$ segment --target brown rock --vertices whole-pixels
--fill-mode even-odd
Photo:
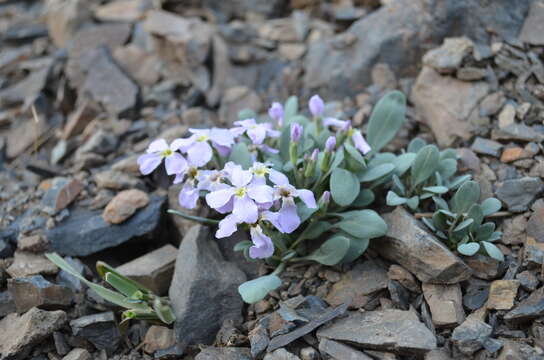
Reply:
[[[525,241],[526,235],[526,230],[528,227],[528,221],[524,215],[519,215],[512,218],[505,219],[503,223],[503,236],[501,242],[508,245],[514,245],[521,244]]]
[[[417,281],[414,277],[409,271],[398,265],[394,264],[390,266],[388,271],[388,275],[391,280],[397,281],[403,286],[409,290],[415,293],[420,293],[421,289]]]
[[[88,2],[84,0],[78,0],[67,2],[61,0],[48,0],[46,3],[46,20],[48,28],[48,34],[55,45],[60,48],[64,48],[77,30],[88,20],[91,18],[91,13]]]
[[[518,289],[520,285],[520,282],[516,280],[494,280],[491,284],[487,306],[488,309],[503,310],[510,310],[514,305],[514,301],[517,295]]]
[[[466,169],[469,169],[478,174],[481,172],[480,165],[480,160],[476,154],[472,150],[468,148],[457,148],[457,153],[460,158],[460,165]]]
[[[364,353],[354,348],[339,342],[325,338],[321,338],[319,345],[319,349],[321,353],[325,353],[329,355],[335,359],[358,360],[373,360]]]
[[[133,44],[130,44],[123,47],[117,47],[113,52],[113,56],[123,69],[127,71],[133,79],[137,81],[141,85],[145,85],[150,86],[155,84],[159,80],[162,63],[159,58],[152,54]],[[133,2],[132,0],[126,2]]]
[[[460,37],[458,38],[446,38],[441,46],[426,53],[423,58],[423,63],[428,66],[430,66],[440,73],[450,73],[459,68],[465,56],[466,56],[472,51],[473,45],[472,41],[465,37]]]
[[[514,123],[516,114],[516,109],[513,105],[508,103],[503,108],[499,114],[498,117],[499,124],[499,128],[505,128]]]
[[[112,170],[122,172],[126,172],[135,175],[140,175],[139,166],[137,162],[137,160],[140,155],[141,154],[133,154],[135,155],[130,155],[118,161],[112,165]]]
[[[64,356],[62,360],[91,360],[92,358],[91,354],[85,349],[81,348],[76,348],[71,351],[65,356]]]
[[[148,194],[140,190],[134,189],[121,191],[108,203],[101,217],[107,222],[113,224],[117,224],[121,223],[132,216],[137,210],[146,206],[149,202],[149,198]]]
[[[96,106],[89,102],[85,102],[77,107],[77,108],[69,117],[68,121],[64,127],[62,137],[64,139],[68,139],[83,132],[86,126],[98,115],[99,111]]]
[[[383,89],[397,89],[398,83],[394,73],[388,65],[384,63],[378,63],[372,67],[371,76],[373,84],[378,86]]]
[[[139,282],[157,294],[162,295],[166,293],[170,284],[173,274],[177,253],[177,249],[173,246],[168,244],[162,247],[124,264],[117,268],[117,271],[123,275],[133,279]]]
[[[127,189],[137,187],[141,187],[142,185],[141,181],[137,178],[125,173],[118,171],[107,170],[102,172],[94,174],[94,179],[96,183],[99,188],[103,188],[117,190]]]
[[[511,147],[513,148],[508,148],[504,149],[500,158],[501,162],[507,163],[526,158],[531,157],[530,154],[528,154],[526,150],[520,147]]]
[[[537,242],[544,243],[544,208],[539,208],[532,214],[527,223],[526,231],[529,236],[534,238]]]
[[[79,194],[84,188],[84,184],[75,178],[57,177],[52,180],[50,189],[43,195],[42,203],[45,211],[51,214],[54,214],[65,208],[75,200]]]
[[[461,290],[459,284],[449,285],[440,285],[424,283],[422,286],[424,296],[429,306],[432,316],[432,320],[435,326],[440,327],[449,327],[461,324],[465,319],[465,314],[463,308]]]
[[[302,58],[306,51],[306,47],[304,44],[294,43],[285,43],[279,45],[278,50],[279,54],[286,59],[290,61],[293,61]]]
[[[144,0],[117,0],[97,7],[94,12],[95,17],[100,20],[105,22],[110,21],[121,21],[134,22],[143,18],[146,9],[150,3]]]
[[[467,265],[471,268],[475,277],[486,280],[492,280],[497,278],[500,274],[501,269],[499,261],[488,256],[477,254],[476,255],[469,257],[462,256],[462,258]]]
[[[373,246],[382,256],[401,265],[412,273],[422,282],[445,284],[453,284],[468,279],[471,274],[470,268],[458,257],[450,251],[403,208],[397,207],[394,211],[383,216],[388,226],[388,231],[385,237]]]
[[[12,295],[15,302],[16,308],[18,313],[23,313],[34,307],[38,307],[43,309],[52,310],[64,308],[70,305],[73,299],[73,293],[70,288],[63,286],[54,284],[48,281],[40,275],[30,276],[32,277],[8,279],[8,289]]]
[[[41,234],[34,234],[36,235],[23,236],[18,239],[17,245],[18,249],[22,251],[35,252],[42,252],[47,250],[48,243],[46,237]]]
[[[439,145],[445,147],[450,146],[457,136],[467,141],[471,136],[472,126],[468,120],[469,116],[477,107],[479,103],[489,91],[489,85],[484,82],[465,82],[446,76],[442,76],[430,67],[424,67],[417,79],[412,90],[411,99],[419,113],[423,116],[424,121],[430,126]]]
[[[175,345],[175,338],[173,330],[163,326],[158,326],[154,325],[149,328],[146,334],[144,340],[144,351],[149,354],[153,354],[155,351],[168,348]]]
[[[14,255],[14,260],[11,266],[6,269],[7,272],[12,278],[25,277],[42,274],[43,275],[53,275],[58,272],[58,268],[44,256],[27,252],[16,251]]]
[[[238,114],[241,110],[248,109],[252,110],[258,113],[262,107],[262,103],[257,94],[248,88],[243,86],[230,87],[225,91],[224,96],[221,101],[219,112],[220,121],[224,124],[231,124],[238,119]]]

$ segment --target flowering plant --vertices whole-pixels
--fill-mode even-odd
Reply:
[[[249,239],[235,245],[235,250],[244,252],[247,258],[262,259],[277,268],[273,273],[244,283],[238,288],[242,298],[249,303],[257,302],[281,284],[278,275],[288,263],[311,260],[327,265],[333,265],[354,260],[366,250],[370,239],[382,236],[387,232],[387,225],[376,212],[365,208],[374,201],[374,188],[386,181],[398,167],[375,159],[378,152],[392,139],[405,120],[405,96],[394,90],[383,97],[375,107],[368,123],[367,139],[348,121],[328,116],[322,99],[316,94],[309,100],[307,116],[299,113],[297,97],[291,97],[285,104],[273,103],[266,117],[259,117],[251,111],[242,111],[231,129],[190,129],[190,137],[175,140],[169,144],[163,139],[154,140],[138,161],[141,173],[148,175],[164,163],[167,174],[173,176],[173,183],[183,183],[179,196],[181,207],[194,210],[199,203],[207,205],[212,211],[210,218],[203,218],[176,211],[169,211],[187,218],[218,226],[214,236],[219,239],[230,236],[239,229],[249,231]]]

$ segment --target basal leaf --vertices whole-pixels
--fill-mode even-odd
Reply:
[[[387,225],[383,219],[373,210],[356,210],[338,214],[344,219],[333,225],[336,227],[357,238],[365,239],[364,238],[370,239],[382,236],[387,232]]]
[[[281,286],[281,279],[275,275],[271,274],[269,275],[263,276],[243,283],[238,287],[238,291],[242,298],[245,303],[253,304],[263,299],[269,292],[274,290]]]
[[[474,181],[468,181],[461,185],[452,198],[450,202],[450,206],[453,212],[458,213],[465,213],[469,210],[471,206],[479,201],[480,195],[480,187],[478,183]]]
[[[489,256],[499,261],[504,261],[504,256],[500,249],[498,247],[491,243],[486,241],[482,241],[481,243]]]
[[[368,123],[367,140],[373,151],[375,153],[379,152],[385,145],[391,141],[398,131],[403,125],[405,121],[406,103],[406,98],[400,91],[392,91],[387,94],[378,101],[373,110]]]
[[[411,180],[412,188],[422,183],[435,173],[436,169],[438,168],[439,154],[438,148],[434,145],[427,145],[419,150],[415,159],[411,167]]]
[[[246,144],[242,142],[240,142],[232,146],[231,152],[229,156],[229,161],[233,161],[235,163],[241,165],[245,170],[252,166],[253,160],[250,152]]]
[[[350,240],[342,235],[337,235],[332,237],[323,243],[319,248],[309,255],[304,258],[306,259],[315,261],[325,265],[331,266],[339,263],[346,255],[350,247]]]
[[[360,182],[371,182],[392,173],[395,169],[395,165],[389,163],[385,163],[371,168],[369,167],[363,171],[359,177]]]
[[[478,252],[480,248],[479,244],[475,242],[471,242],[471,243],[462,244],[458,245],[457,250],[459,253],[468,256],[472,256]]]
[[[488,216],[500,210],[502,206],[500,201],[498,199],[494,198],[488,198],[483,201],[481,205],[483,213],[484,216]]]
[[[407,148],[407,152],[410,153],[416,153],[427,144],[425,140],[415,137],[417,138],[412,139],[409,144]]]
[[[331,195],[333,199],[338,205],[343,206],[347,206],[351,204],[357,197],[360,191],[360,186],[359,181],[356,175],[344,169],[340,168],[337,168],[332,171],[330,182]]]
[[[388,191],[386,198],[386,204],[389,206],[396,206],[405,204],[407,200],[406,198],[398,196],[395,192],[391,191]]]

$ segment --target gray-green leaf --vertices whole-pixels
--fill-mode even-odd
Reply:
[[[372,149],[373,152],[379,152],[385,145],[391,141],[398,131],[403,125],[405,121],[406,103],[406,98],[400,91],[392,91],[387,94],[378,101],[373,110],[369,120],[367,135],[367,140]]]
[[[405,204],[407,200],[406,198],[398,196],[395,192],[391,191],[388,191],[386,198],[386,204],[389,206],[396,206]]]
[[[495,259],[500,261],[504,261],[504,256],[500,249],[498,247],[491,243],[486,241],[482,241],[481,243],[484,247],[489,256]]]
[[[498,199],[494,198],[488,198],[483,201],[481,205],[484,216],[488,216],[500,210],[502,206],[500,201]]]
[[[263,276],[243,283],[238,287],[238,291],[242,298],[244,302],[251,304],[255,303],[263,299],[269,292],[274,290],[281,286],[281,279],[277,276],[273,274]]]
[[[439,153],[438,148],[434,145],[427,145],[418,152],[415,160],[411,167],[411,180],[412,188],[420,184],[429,178],[436,170],[438,166],[439,157]]]
[[[357,238],[366,238],[370,239],[382,236],[387,232],[387,225],[383,219],[373,210],[356,210],[339,214],[337,214],[343,218],[343,220],[333,225],[334,226]]]
[[[340,168],[337,168],[332,171],[330,182],[331,195],[333,199],[338,205],[343,206],[347,206],[351,204],[357,197],[360,191],[359,181],[356,175],[344,169]]]
[[[304,258],[306,259],[315,261],[325,265],[331,266],[339,263],[346,255],[350,247],[350,240],[342,235],[337,235],[332,237],[323,243],[319,248],[309,255]]]
[[[383,177],[391,173],[395,170],[395,164],[386,163],[371,168],[367,168],[359,177],[360,182],[371,182],[378,179]]]
[[[241,142],[234,145],[229,156],[229,161],[233,161],[235,163],[241,165],[245,170],[252,166],[253,162],[251,155],[246,144]]]
[[[470,208],[473,204],[477,203],[480,197],[480,187],[478,183],[474,181],[468,181],[461,185],[452,198],[450,202],[450,206],[453,212],[458,213],[466,213]]]
[[[474,242],[470,242],[472,243],[461,244],[457,247],[457,251],[462,254],[468,256],[472,256],[477,253],[480,248],[479,244]]]

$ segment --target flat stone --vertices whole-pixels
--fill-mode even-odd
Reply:
[[[524,42],[533,45],[544,45],[544,39],[542,38],[542,34],[544,31],[544,3],[541,1],[533,1],[529,10],[529,11],[519,35],[519,39]]]
[[[34,234],[36,235],[24,236],[17,239],[17,246],[18,250],[26,252],[32,252],[36,253],[41,252],[47,250],[48,244],[47,239],[41,234]]]
[[[424,67],[412,88],[411,99],[416,109],[422,116],[425,123],[429,125],[439,145],[445,147],[450,146],[457,137],[467,141],[471,137],[473,125],[468,120],[472,112],[477,108],[479,103],[487,94],[490,86],[484,82],[464,82],[448,76],[442,76],[430,67]]]
[[[500,152],[503,146],[499,143],[491,140],[480,137],[477,137],[472,144],[471,149],[475,152],[480,154],[498,157],[500,156]]]
[[[46,3],[46,19],[48,30],[48,34],[57,48],[64,48],[77,30],[87,21],[90,20],[92,13],[91,13],[89,4],[84,0],[77,0],[67,3],[61,0],[48,0]]]
[[[91,354],[86,349],[80,348],[75,348],[62,358],[62,360],[91,360],[92,358]]]
[[[195,360],[249,360],[253,359],[250,354],[249,348],[227,347],[205,347],[195,358]]]
[[[426,53],[422,60],[424,64],[430,66],[439,72],[445,74],[450,73],[459,68],[463,59],[472,51],[473,45],[472,41],[465,37],[461,37],[457,38],[446,38],[441,46]]]
[[[489,283],[478,279],[470,279],[464,296],[463,297],[463,304],[468,310],[475,311],[483,307],[487,301],[489,294]]]
[[[527,298],[523,300],[512,309],[511,311],[504,315],[504,319],[507,323],[512,325],[526,323],[531,321],[544,315],[544,286],[535,291]]]
[[[137,161],[137,160],[140,155],[141,154],[133,154],[119,160],[115,162],[112,166],[112,170],[121,172],[125,172],[129,173],[133,175],[141,175]]]
[[[99,6],[95,8],[94,13],[95,17],[103,22],[112,21],[119,21],[134,22],[143,18],[145,11],[149,4],[149,2],[142,0],[116,0]]]
[[[17,312],[21,314],[34,307],[50,310],[55,310],[68,307],[73,302],[73,293],[71,289],[63,286],[54,284],[48,281],[40,275],[36,275],[25,278],[16,278],[8,280],[8,289],[11,293],[15,302]]]
[[[84,184],[78,180],[73,178],[58,177],[51,180],[51,187],[44,195],[42,199],[42,204],[45,211],[52,215],[64,209],[73,202],[84,188]]]
[[[393,352],[404,355],[423,355],[427,352],[436,348],[436,340],[434,336],[413,312],[391,309],[381,311],[350,312],[347,317],[337,319],[333,323],[318,330],[317,337],[353,343],[365,349],[370,349]]]
[[[143,348],[146,353],[151,354],[155,353],[157,350],[166,349],[170,347],[175,345],[175,339],[173,330],[163,326],[159,326],[153,325],[147,330],[144,340],[144,346]]]
[[[486,280],[493,280],[500,276],[501,272],[501,262],[488,256],[478,254],[469,257],[465,256],[460,256],[463,260],[469,267],[473,271],[473,275],[478,278]]]
[[[518,280],[520,284],[521,287],[525,290],[530,292],[534,291],[538,287],[539,283],[538,279],[534,273],[528,270],[526,270],[516,275],[516,280]]]
[[[257,113],[261,110],[262,103],[259,97],[255,92],[248,88],[243,86],[237,86],[226,89],[220,105],[219,114],[220,121],[225,125],[229,125],[238,119],[238,115],[241,110],[250,109]]]
[[[20,81],[12,85],[0,90],[0,105],[5,106],[10,106],[22,104],[27,108],[34,103],[34,102],[45,87],[48,79],[53,62],[52,59],[39,70],[34,71]]]
[[[321,338],[319,344],[319,352],[327,354],[333,358],[339,360],[373,360],[364,353],[349,346],[339,342],[325,338]]]
[[[128,44],[128,45],[114,49],[113,55],[118,64],[135,80],[142,86],[151,86],[155,84],[159,81],[161,74],[162,61],[154,54],[146,51],[137,45],[133,44]],[[134,3],[135,1],[129,1],[128,2]]]
[[[509,140],[518,141],[535,142],[539,142],[544,139],[544,135],[538,132],[533,128],[523,124],[514,123],[507,126],[503,128],[497,129],[493,129],[492,134],[492,140]]]
[[[367,296],[379,291],[387,288],[388,280],[387,272],[370,259],[354,266],[351,270],[342,275],[341,280],[334,284],[329,294],[325,299],[331,306],[337,306],[346,303],[350,304],[350,308],[359,308],[365,305],[370,300]]]
[[[16,311],[15,303],[10,291],[5,290],[7,291],[4,291],[0,292],[0,318],[2,318],[7,315],[11,313],[15,313]]]
[[[52,335],[53,332],[60,329],[67,322],[67,316],[65,312],[60,310],[56,311],[48,311],[33,308],[21,316],[15,313],[9,314],[0,321],[0,333],[5,335],[0,343],[0,352],[2,359],[26,359],[33,347]]]
[[[184,346],[198,343],[211,344],[224,321],[230,319],[236,322],[241,320],[242,301],[238,293],[238,286],[246,280],[246,275],[235,265],[224,260],[208,228],[197,225],[190,229],[182,241],[178,252],[175,270],[169,293],[176,319],[174,327],[176,336],[176,341]],[[210,289],[214,289],[213,293]]]
[[[539,208],[532,214],[527,223],[526,231],[528,235],[532,237],[539,242],[544,243],[544,208]]]
[[[527,265],[531,264],[542,265],[544,264],[544,243],[538,242],[530,236],[526,236],[526,240],[524,245],[523,254],[523,265]]]
[[[50,121],[52,119],[42,118],[42,120],[37,123],[32,119],[28,119],[25,121],[20,121],[20,124],[10,130],[6,140],[6,149],[5,154],[9,160],[21,154],[28,149],[34,144],[48,131],[49,131],[54,123]]]
[[[97,106],[87,101],[80,105],[69,115],[68,120],[66,124],[63,129],[62,138],[66,140],[71,138],[82,133],[87,125],[99,114],[99,109],[97,109]]]
[[[499,126],[499,128],[505,128],[512,124],[514,124],[515,120],[516,113],[516,109],[512,104],[508,103],[502,109],[498,116]]]
[[[492,333],[493,329],[491,326],[480,320],[475,318],[469,317],[461,325],[454,329],[451,339],[462,354],[471,355],[477,351],[484,347],[485,342],[489,339]]]
[[[7,273],[13,278],[21,278],[36,275],[54,275],[59,271],[58,267],[48,260],[45,256],[28,252],[16,251],[14,255],[14,260],[11,266],[6,269]]]
[[[422,286],[423,293],[431,312],[433,324],[437,327],[448,327],[461,324],[465,319],[465,315],[463,307],[461,288],[460,288],[459,284],[447,285],[441,285],[424,283]]]
[[[478,174],[481,172],[480,166],[481,162],[477,155],[469,148],[458,148],[457,153],[459,157],[460,165],[460,170],[469,169]]]
[[[299,360],[301,359],[297,356],[289,352],[283,348],[274,351],[266,354],[263,359],[264,360]]]
[[[503,223],[503,236],[501,240],[504,244],[511,245],[523,244],[527,236],[526,231],[528,228],[528,222],[526,217],[522,214],[513,217],[505,219]]]
[[[503,92],[498,91],[489,94],[482,100],[479,106],[480,108],[480,116],[491,116],[497,114],[501,109],[505,103],[506,99]]]
[[[388,232],[374,248],[385,258],[398,263],[415,275],[420,281],[425,282],[443,284],[453,284],[468,279],[471,274],[470,268],[429,232],[403,208],[399,207],[393,211],[382,216],[388,225]]]
[[[541,179],[532,177],[524,177],[522,178],[507,180],[501,183],[497,184],[496,194],[499,199],[507,205],[509,211],[514,212],[522,212],[527,210],[533,201],[544,189],[544,185]]]
[[[84,338],[90,342],[99,350],[105,350],[109,353],[111,353],[117,349],[121,341],[121,336],[113,312],[102,313],[84,316],[74,320],[70,321],[70,326],[74,335]]]
[[[61,222],[54,228],[45,233],[50,243],[51,250],[55,251],[62,255],[79,256],[87,256],[102,250],[120,245],[132,239],[139,239],[152,235],[157,228],[163,216],[163,206],[165,202],[165,196],[152,195],[149,205],[139,211],[129,219],[121,224],[115,225],[110,225],[103,220],[100,211],[91,211],[81,208],[73,210],[68,218]]]
[[[470,66],[465,66],[460,68],[459,68],[456,73],[456,77],[460,80],[467,81],[474,81],[481,80],[485,79],[485,78],[487,74],[487,69],[483,68],[476,67]]]
[[[83,154],[90,153],[94,153],[102,155],[105,155],[115,151],[118,146],[118,138],[112,133],[102,129],[98,129],[87,139],[83,145],[79,147],[76,153],[76,158]]]
[[[132,175],[118,171],[112,170],[107,170],[94,174],[94,179],[98,187],[106,189],[119,190],[135,188],[144,188],[142,181],[136,177]]]
[[[140,283],[148,288],[156,294],[161,296],[167,293],[173,274],[177,253],[177,249],[173,246],[169,244],[164,246],[122,265],[116,269],[119,273],[132,279]]]
[[[438,349],[430,351],[426,354],[424,360],[452,360],[447,351],[443,349]]]
[[[149,195],[141,190],[135,189],[120,191],[107,205],[102,214],[103,219],[110,224],[118,224],[123,222],[129,218],[139,209],[148,205],[149,201]]]
[[[487,306],[488,309],[503,310],[510,310],[514,306],[514,302],[517,295],[518,289],[520,285],[519,281],[515,280],[494,280],[491,284]]]

